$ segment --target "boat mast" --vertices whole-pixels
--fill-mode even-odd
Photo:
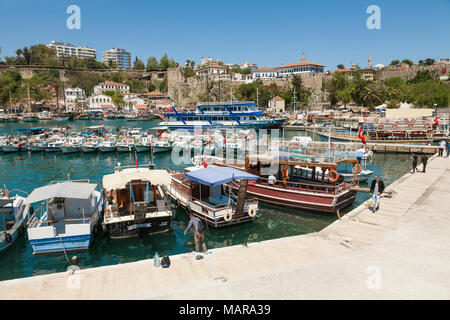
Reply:
[[[27,87],[28,103],[28,113],[31,113],[31,106],[30,91],[29,82],[27,83]]]
[[[10,111],[11,113],[13,108],[12,104],[12,100],[11,91],[9,91],[9,95],[10,105]]]

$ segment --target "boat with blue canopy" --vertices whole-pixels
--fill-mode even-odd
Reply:
[[[234,168],[226,167],[206,166],[205,168],[193,167],[186,168],[184,172],[169,171],[171,178],[171,184],[167,187],[168,193],[173,201],[208,224],[216,228],[249,222],[253,221],[258,211],[258,204],[257,200],[247,198],[247,186],[249,180],[257,180],[258,176]],[[226,185],[233,181],[239,183],[239,188],[235,193]]]

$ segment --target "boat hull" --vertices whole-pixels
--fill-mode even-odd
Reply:
[[[77,153],[81,151],[81,149],[80,148],[70,147],[62,147],[60,148],[62,153],[64,154]]]
[[[135,148],[136,152],[140,153],[141,152],[148,152],[150,151],[150,147],[149,146],[135,145]]]
[[[114,152],[116,151],[116,147],[108,147],[102,146],[100,147],[99,148],[100,152],[103,153],[107,153]]]
[[[35,146],[30,146],[30,151],[33,152],[43,152],[44,150],[44,148],[43,147]]]
[[[2,146],[2,149],[4,153],[12,153],[21,151],[22,150],[18,147],[14,146]]]
[[[117,151],[121,153],[130,152],[134,149],[133,148],[132,146],[117,146]]]
[[[53,238],[49,238],[30,240],[29,241],[33,249],[33,254],[44,254],[66,252],[71,252],[75,251],[88,250],[92,242],[93,237],[89,233],[84,235],[68,236]]]
[[[82,148],[82,152],[85,153],[95,153],[97,150],[97,148],[84,146]]]
[[[335,213],[338,209],[342,209],[352,204],[356,197],[357,192],[348,190],[339,195],[335,196],[328,194],[323,194],[308,192],[301,192],[293,190],[289,190],[282,188],[273,187],[266,184],[255,183],[248,185],[247,193],[253,197],[263,202],[287,208],[297,209],[322,213]],[[232,189],[237,189],[233,185]]]
[[[103,223],[102,225],[103,233],[106,234],[110,238],[115,239],[137,237],[163,233],[168,232],[170,229],[172,218],[171,216],[163,216],[165,217],[147,218],[141,222],[136,222],[135,220],[131,220],[115,223]]]
[[[60,148],[58,147],[45,147],[44,150],[46,153],[52,153],[60,151]]]

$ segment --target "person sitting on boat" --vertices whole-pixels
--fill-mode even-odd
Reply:
[[[206,245],[204,239],[204,227],[202,222],[199,218],[194,216],[193,212],[192,212],[188,215],[190,216],[190,220],[184,232],[185,236],[189,229],[193,227],[194,228],[195,250],[198,254],[199,250],[199,246],[201,242],[202,244],[203,253],[206,254],[207,250]]]
[[[370,190],[370,196],[372,197],[373,203],[372,209],[373,211],[374,212],[379,209],[380,201],[380,197],[385,188],[384,182],[379,178],[379,176],[374,177],[376,178],[372,182]]]

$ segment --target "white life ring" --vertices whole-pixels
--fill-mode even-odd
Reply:
[[[224,216],[224,220],[228,222],[232,220],[232,212],[229,211],[225,213]]]
[[[249,207],[248,214],[250,217],[255,217],[256,215],[256,209],[253,207]]]

